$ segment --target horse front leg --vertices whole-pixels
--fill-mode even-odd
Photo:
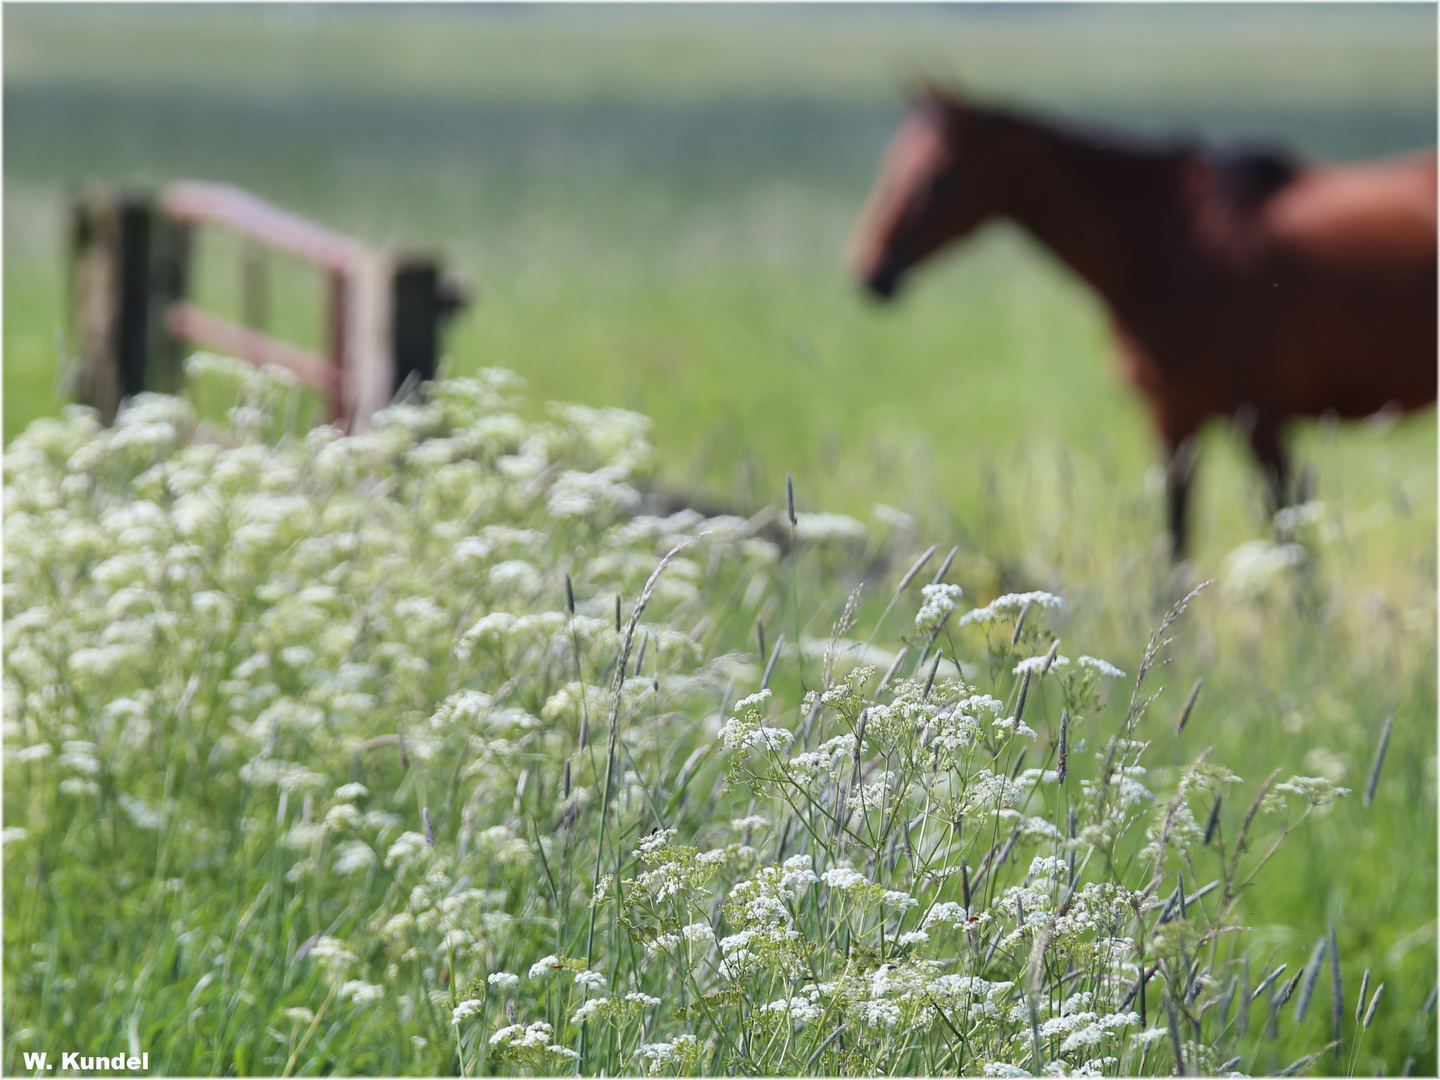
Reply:
[[[1192,431],[1181,434],[1166,434],[1167,453],[1166,482],[1167,521],[1170,536],[1172,562],[1179,564],[1185,557],[1188,545],[1188,518],[1189,496],[1197,450],[1196,437]]]

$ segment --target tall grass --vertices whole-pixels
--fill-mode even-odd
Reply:
[[[1360,803],[1310,761],[1242,778],[1189,738],[1212,722],[1209,677],[1181,736],[1161,690],[1173,657],[1203,653],[1215,625],[1318,585],[1288,557],[1249,567],[1162,609],[1156,630],[1092,658],[1105,628],[1083,586],[997,594],[952,553],[932,575],[917,571],[912,526],[896,514],[887,539],[842,516],[807,512],[802,481],[793,521],[639,513],[655,458],[637,414],[554,405],[543,422],[520,418],[514,377],[497,371],[433,386],[429,401],[395,404],[371,436],[287,435],[281,422],[295,388],[213,358],[194,362],[237,389],[226,421],[200,425],[183,399],[142,398],[108,431],[81,409],[33,426],[6,455],[5,1068],[18,1071],[28,1050],[145,1051],[163,1072],[810,1074],[1271,1071],[1366,1059],[1360,1035],[1387,1018],[1419,1055],[1432,1026],[1408,965],[1350,955],[1356,932],[1341,919],[1333,963],[1371,967],[1393,988],[1366,1019],[1328,968],[1343,1013],[1338,1058],[1316,1058],[1332,1039],[1330,1009],[1303,1009],[1322,974],[1309,945],[1250,926],[1292,844]],[[1404,797],[1410,768],[1379,779],[1373,808]],[[758,623],[771,632],[771,658],[752,652]]]

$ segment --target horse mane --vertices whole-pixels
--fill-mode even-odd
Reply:
[[[1302,165],[1294,155],[1282,147],[1253,143],[1242,143],[1207,147],[1199,154],[1216,176],[1221,193],[1242,209],[1253,209],[1261,205],[1279,190],[1289,184],[1301,171]]]
[[[1258,207],[1297,176],[1304,164],[1285,147],[1251,141],[1214,143],[1185,134],[1145,134],[1092,127],[1085,123],[1072,123],[972,101],[956,81],[925,74],[906,85],[905,96],[914,108],[935,110],[948,115],[963,114],[979,117],[1009,118],[1039,126],[1097,148],[1110,149],[1160,162],[1167,161],[1199,160],[1215,174],[1220,193],[1238,208],[1249,210]]]

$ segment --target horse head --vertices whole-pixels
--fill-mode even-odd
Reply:
[[[965,236],[996,210],[983,146],[993,126],[993,115],[966,105],[954,92],[926,84],[913,94],[910,112],[893,140],[882,163],[879,179],[852,237],[847,258],[852,270],[876,298],[884,300],[893,296],[907,272],[941,248]]]

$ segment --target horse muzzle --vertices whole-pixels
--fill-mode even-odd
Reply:
[[[864,285],[873,298],[880,301],[889,301],[896,295],[905,273],[906,268],[899,258],[891,256],[881,261],[864,279]]]

